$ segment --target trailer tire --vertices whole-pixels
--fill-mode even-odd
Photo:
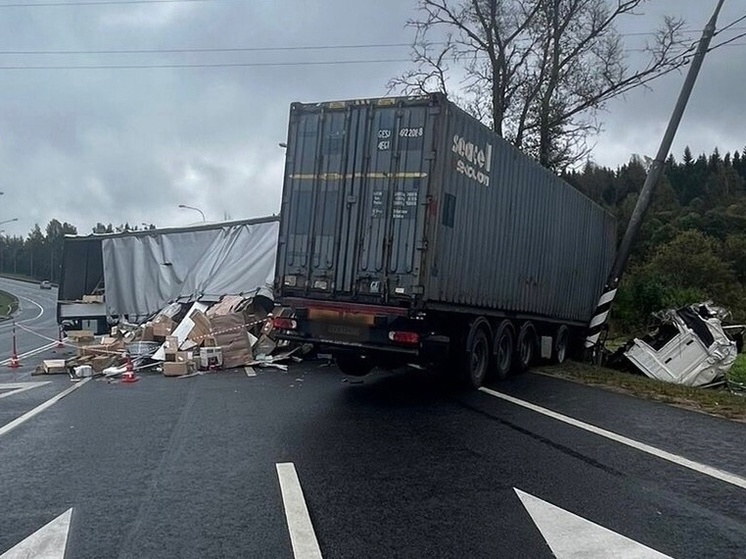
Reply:
[[[563,364],[567,357],[569,351],[570,335],[569,328],[565,325],[561,325],[556,332],[552,349],[552,363],[557,364]]]
[[[466,340],[465,349],[462,365],[463,377],[469,387],[476,389],[482,386],[487,377],[490,368],[491,354],[491,344],[489,330],[489,324],[484,318],[479,318],[473,322]]]
[[[510,321],[506,319],[501,322],[496,331],[493,344],[494,362],[494,369],[496,378],[500,380],[506,379],[510,372],[515,351],[515,336],[513,327]]]
[[[516,349],[513,360],[514,364],[513,369],[515,373],[521,373],[526,371],[530,366],[533,361],[536,354],[536,331],[533,325],[530,321],[526,321],[522,325],[519,331],[516,344]]]
[[[358,377],[364,376],[370,373],[374,367],[374,365],[370,360],[364,359],[358,356],[349,355],[339,355],[336,359],[337,366],[344,375]]]

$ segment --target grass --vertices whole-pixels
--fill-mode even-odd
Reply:
[[[9,315],[17,309],[18,305],[18,301],[16,297],[4,291],[0,291],[0,320],[8,319]]]
[[[661,382],[647,377],[577,362],[569,361],[560,366],[546,366],[537,368],[536,371],[548,375],[593,386],[597,386],[617,392],[664,403],[729,419],[746,422],[746,396],[735,393],[725,387],[719,388],[696,388]],[[744,378],[746,383],[746,355],[739,355],[738,367],[734,374],[738,378]]]

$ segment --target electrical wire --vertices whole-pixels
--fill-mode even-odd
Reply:
[[[46,7],[69,7],[92,6],[121,5],[146,4],[166,4],[189,3],[207,3],[224,2],[229,0],[94,0],[90,1],[54,2],[20,3],[0,4],[0,8],[23,8]]]

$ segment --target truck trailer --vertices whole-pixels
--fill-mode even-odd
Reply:
[[[418,96],[291,104],[287,139],[275,289],[279,302],[293,311],[274,320],[282,339],[311,343],[333,355],[343,374],[364,375],[377,366],[392,368],[404,365],[447,367],[478,388],[490,374],[500,378],[528,367],[540,357],[563,362],[586,329],[614,258],[617,226],[611,214],[439,94]]]

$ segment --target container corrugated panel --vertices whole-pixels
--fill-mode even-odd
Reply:
[[[566,183],[533,161],[438,94],[430,96],[293,105],[291,110],[277,269],[281,295],[426,307],[433,304],[537,315],[564,320],[588,321],[613,260],[616,231],[613,217]]]

